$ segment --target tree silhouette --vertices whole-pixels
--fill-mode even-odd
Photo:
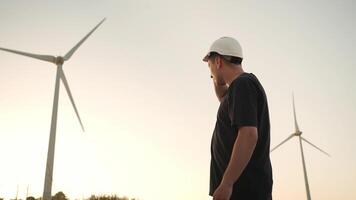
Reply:
[[[68,199],[65,194],[61,191],[59,192],[57,192],[52,198],[52,200],[68,200]]]
[[[92,195],[88,198],[84,199],[85,200],[138,200],[140,199],[133,198],[129,198],[125,196],[123,197],[119,197],[116,195],[103,195],[95,196],[97,195]],[[52,200],[69,200],[66,196],[61,190],[60,192],[57,192],[53,197],[52,195]],[[27,200],[42,200],[42,197],[36,198],[32,196],[30,196],[25,199]],[[0,200],[4,200],[4,198],[0,198]],[[20,200],[19,198],[18,200]]]
[[[32,196],[30,196],[25,199],[27,200],[37,200]]]
[[[138,200],[133,198],[129,199],[128,197],[119,197],[115,195],[103,195],[99,196],[93,195],[87,200]]]

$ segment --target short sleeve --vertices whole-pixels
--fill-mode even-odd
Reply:
[[[235,127],[239,128],[243,126],[253,126],[257,127],[258,123],[257,115],[257,99],[258,97],[257,92],[257,88],[249,78],[242,77],[234,83],[229,87],[232,87],[228,95],[228,109],[229,117],[231,121],[231,126],[235,126]]]

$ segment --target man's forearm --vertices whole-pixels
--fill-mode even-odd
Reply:
[[[235,142],[232,153],[230,161],[226,170],[223,177],[221,184],[232,185],[237,181],[240,176],[247,165],[253,153],[258,139],[257,128],[253,127],[254,128],[250,127],[246,128],[244,127],[239,130],[238,136]]]
[[[215,82],[214,81],[214,86],[216,95],[220,102],[223,100],[227,92],[228,88],[229,87],[225,84],[220,85]]]

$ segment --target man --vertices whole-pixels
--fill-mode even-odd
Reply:
[[[272,200],[272,187],[273,183],[272,174],[272,169],[269,155],[270,147],[270,127],[268,106],[265,91],[257,78],[254,74],[244,72],[241,65],[243,57],[242,53],[242,49],[238,41],[230,37],[222,37],[213,43],[208,53],[203,60],[208,64],[214,84],[216,94],[220,104],[217,115],[217,119],[211,143],[210,187],[209,195],[213,196],[213,200]]]

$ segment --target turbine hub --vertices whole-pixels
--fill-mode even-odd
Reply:
[[[55,63],[55,64],[60,65],[62,65],[64,62],[64,58],[60,56],[58,56],[57,58],[56,56]]]
[[[300,136],[302,133],[303,132],[299,131],[295,133],[296,136]]]

